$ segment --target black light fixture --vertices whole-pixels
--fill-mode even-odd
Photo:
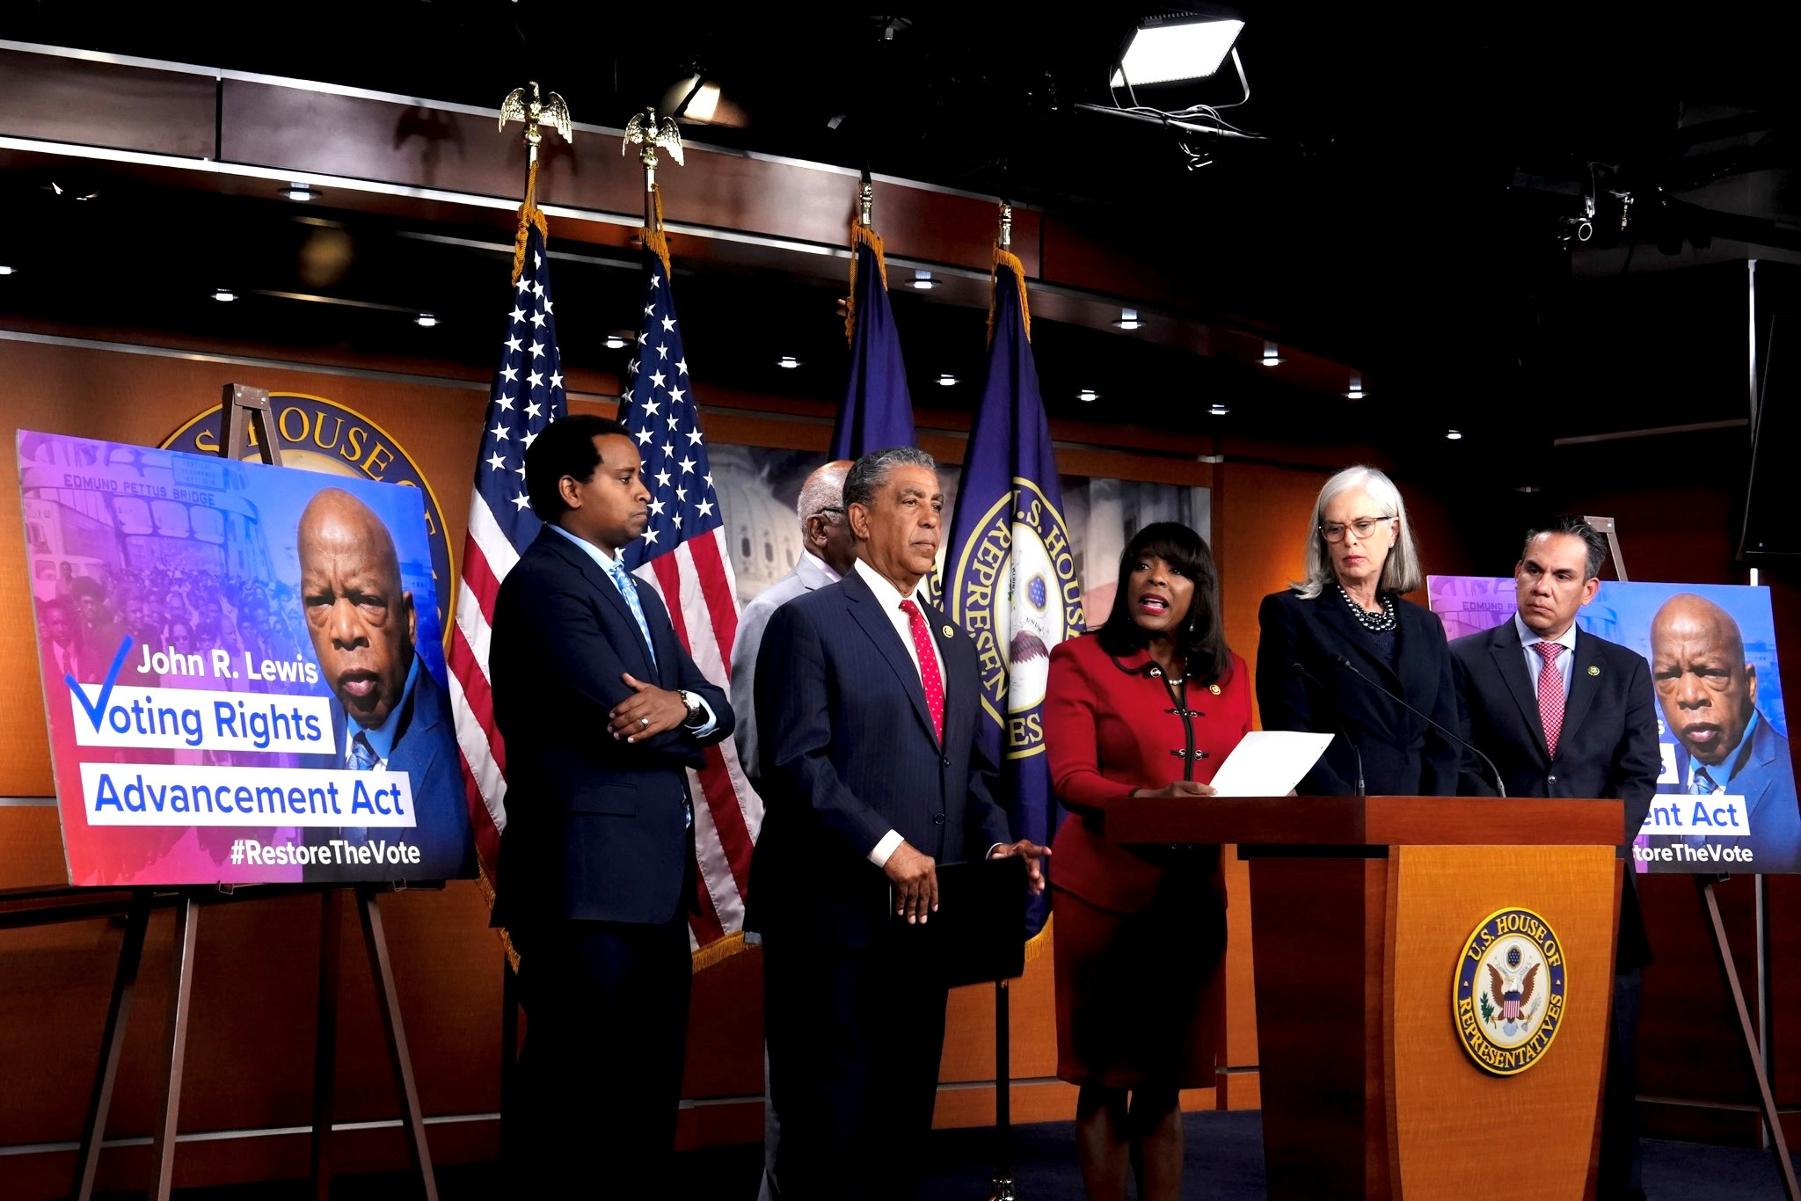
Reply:
[[[919,290],[930,290],[936,287],[939,282],[929,270],[916,270],[911,286]]]
[[[947,387],[954,387],[958,382],[958,378],[953,374],[949,372],[943,372],[938,377],[936,381],[940,386]]]
[[[1463,432],[1458,429],[1448,429],[1444,435],[1447,440],[1456,441],[1462,440],[1464,436]]]
[[[211,294],[211,298],[218,302],[227,303],[235,301],[238,297],[236,293],[231,289],[226,287],[218,287]]]
[[[607,334],[603,342],[606,349],[613,350],[624,349],[628,344],[628,339],[620,333]]]
[[[1090,388],[1084,388],[1079,391],[1077,395],[1078,400],[1085,403],[1091,403],[1098,399],[1098,392]]]
[[[1122,308],[1120,317],[1112,323],[1121,330],[1132,331],[1139,329],[1143,324],[1136,309],[1130,308]]]
[[[781,355],[777,362],[778,367],[785,369],[795,369],[800,366],[800,362],[796,356],[790,355]]]
[[[1279,348],[1276,343],[1266,341],[1261,360],[1261,364],[1266,367],[1274,367],[1280,365],[1283,361]]]
[[[429,312],[420,312],[414,319],[416,325],[422,328],[433,328],[438,324],[438,320],[435,315]]]
[[[1361,401],[1365,395],[1361,376],[1353,374],[1350,379],[1346,394],[1346,398],[1353,401]]]
[[[289,200],[299,202],[308,202],[314,199],[319,195],[318,191],[307,184],[300,182],[290,182],[281,192]]]
[[[1215,402],[1209,405],[1208,411],[1211,416],[1222,417],[1229,414],[1229,409],[1228,405],[1219,402]]]

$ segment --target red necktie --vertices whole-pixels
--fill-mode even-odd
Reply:
[[[931,632],[918,605],[911,599],[904,599],[899,607],[908,615],[911,633],[919,661],[919,666],[927,704],[935,733],[942,744],[943,734],[944,693],[942,680],[932,642]]]
[[[1559,642],[1541,641],[1533,645],[1543,660],[1538,683],[1538,704],[1549,757],[1556,757],[1564,713],[1565,699],[1561,675],[1555,665],[1556,657],[1565,649]]]

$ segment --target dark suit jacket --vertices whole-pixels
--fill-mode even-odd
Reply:
[[[654,667],[636,622],[614,584],[583,550],[549,528],[543,530],[503,581],[495,607],[490,657],[493,704],[505,747],[507,825],[501,841],[494,922],[524,933],[534,923],[571,919],[648,924],[668,923],[681,908],[690,841],[685,824],[686,768],[703,766],[702,747],[729,736],[735,719],[724,691],[706,680],[676,637],[656,591],[633,579],[656,647]],[[698,693],[712,709],[718,725],[703,739],[679,728],[630,745],[607,732],[609,710],[632,694],[620,677],[627,672],[643,682]]]
[[[765,633],[756,671],[756,702],[765,820],[753,861],[747,924],[774,939],[795,938],[848,946],[869,946],[888,921],[888,881],[866,857],[890,828],[941,864],[982,857],[993,844],[1011,841],[1005,816],[990,796],[997,769],[977,735],[984,720],[974,641],[931,605],[921,605],[943,663],[946,693],[943,746],[934,735],[918,670],[866,582],[853,571],[840,582],[793,599],[775,612]]]
[[[1391,665],[1334,591],[1312,600],[1288,590],[1265,597],[1259,612],[1261,632],[1255,673],[1262,728],[1339,734],[1341,725],[1360,750],[1368,795],[1456,795],[1461,748],[1332,658],[1338,654],[1450,730],[1459,729],[1458,699],[1442,623],[1432,612],[1397,597],[1397,664]],[[1354,795],[1356,758],[1342,736],[1336,739],[1296,790],[1303,795]],[[1298,662],[1314,680],[1293,668]]]
[[[1645,819],[1661,768],[1653,690],[1646,661],[1637,652],[1577,629],[1572,680],[1555,758],[1549,757],[1537,700],[1514,619],[1510,618],[1492,629],[1455,640],[1450,646],[1465,711],[1467,739],[1494,760],[1509,796],[1536,797],[1618,798],[1625,802],[1625,838],[1628,845]],[[1633,870],[1629,862],[1621,911],[1616,970],[1623,973],[1650,961],[1649,949],[1639,909]],[[1472,756],[1465,757],[1461,790],[1468,795],[1495,795],[1493,780],[1486,766]]]

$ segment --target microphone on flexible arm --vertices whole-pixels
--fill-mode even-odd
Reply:
[[[1367,796],[1362,758],[1360,749],[1346,727],[1334,717],[1333,724],[1337,726],[1339,735],[1351,749],[1355,758],[1356,770],[1355,795],[1361,798]],[[1321,690],[1322,694],[1327,691],[1324,684],[1316,677],[1299,661],[1290,661],[1289,667]]]
[[[1501,798],[1506,798],[1507,794],[1500,772],[1490,757],[1458,733],[1451,731],[1377,680],[1364,673],[1343,654],[1328,651],[1328,657],[1364,682],[1382,693],[1425,721],[1436,730],[1460,746],[1472,752],[1484,762],[1493,774],[1498,793]]]

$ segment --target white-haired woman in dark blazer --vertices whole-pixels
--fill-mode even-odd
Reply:
[[[1263,728],[1339,734],[1298,789],[1302,795],[1345,795],[1358,793],[1358,752],[1365,791],[1372,795],[1456,795],[1460,751],[1456,745],[1382,691],[1384,687],[1452,731],[1459,727],[1459,705],[1445,633],[1437,615],[1402,598],[1424,584],[1417,548],[1399,491],[1382,471],[1358,465],[1337,473],[1321,488],[1307,534],[1306,579],[1262,601],[1256,681]]]

